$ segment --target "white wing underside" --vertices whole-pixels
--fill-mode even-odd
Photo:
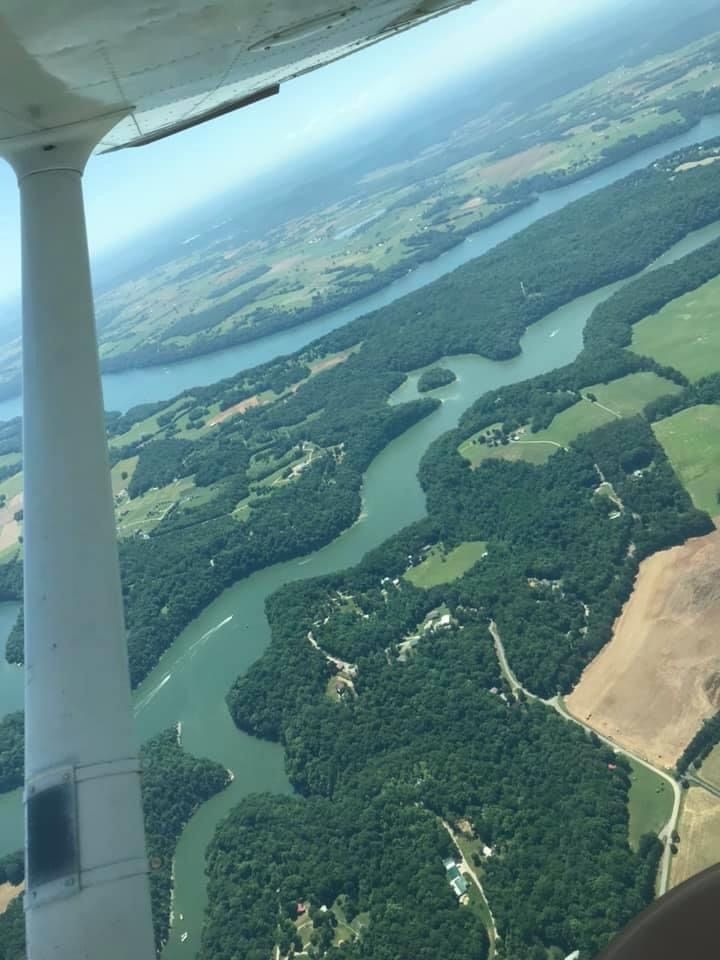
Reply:
[[[51,0],[0,0],[0,146],[52,136],[60,129],[117,113],[119,121],[97,146],[98,152],[146,143],[276,93],[279,84],[471,1],[468,0],[294,0]]]

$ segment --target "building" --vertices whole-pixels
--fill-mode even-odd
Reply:
[[[467,882],[464,877],[460,872],[457,866],[453,866],[453,869],[447,871],[448,880],[453,891],[458,898],[459,899],[464,896],[467,892],[468,887]]]
[[[467,893],[468,887],[467,881],[460,871],[454,859],[450,858],[443,861],[447,876],[448,881],[455,895],[460,899]]]

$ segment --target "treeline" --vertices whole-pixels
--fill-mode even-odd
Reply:
[[[168,937],[172,882],[172,861],[181,832],[199,806],[223,789],[229,782],[229,774],[221,765],[209,760],[196,758],[184,752],[178,742],[176,729],[171,728],[150,739],[141,749],[142,775],[142,794],[148,855],[151,866],[150,883],[156,949],[159,954]],[[0,917],[0,960],[25,960],[25,937],[22,897],[18,897]],[[22,851],[0,860],[0,882],[20,883],[24,877],[24,857]],[[4,745],[0,742],[0,763],[5,761]]]
[[[703,762],[720,741],[720,714],[716,714],[712,718],[705,720],[702,726],[692,739],[683,752],[676,764],[677,775],[683,775],[691,765],[699,769]]]
[[[0,793],[16,789],[22,786],[24,779],[24,718],[22,712],[18,711],[4,716],[0,721]]]

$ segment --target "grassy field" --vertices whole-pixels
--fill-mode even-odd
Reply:
[[[600,384],[589,387],[582,392],[593,394],[599,403],[621,416],[631,416],[641,412],[649,402],[665,395],[678,393],[682,388],[678,385],[651,372],[641,372],[631,374],[606,384]]]
[[[696,405],[652,425],[658,440],[662,445],[682,483],[688,491],[696,507],[706,511],[714,516],[720,513],[718,494],[720,490],[720,445],[717,440],[720,435],[720,405]]]
[[[658,834],[671,816],[673,804],[673,793],[670,784],[641,764],[629,760],[632,767],[632,783],[629,795],[629,841],[633,849],[637,849],[640,838],[647,833]]]
[[[720,801],[702,788],[691,787],[684,796],[678,827],[680,837],[679,850],[673,859],[669,886],[673,887],[720,861]]]
[[[633,329],[632,348],[636,353],[652,357],[662,364],[670,365],[681,371],[692,381],[720,369],[720,326],[717,322],[717,305],[720,294],[720,276],[712,280],[687,294],[670,302],[657,313],[641,320]]]
[[[416,586],[425,589],[450,582],[457,579],[467,572],[485,554],[487,547],[486,542],[474,541],[462,543],[447,553],[442,545],[434,546],[424,561],[405,572],[405,578]]]
[[[126,489],[131,480],[139,460],[139,456],[134,456],[120,461],[111,469],[111,477],[113,493],[116,497],[122,489]]]
[[[559,449],[559,445],[553,442],[541,441],[535,441],[535,435],[529,435],[533,438],[530,442],[521,441],[509,443],[503,446],[490,447],[486,444],[476,443],[477,435],[469,438],[460,445],[459,452],[474,467],[478,466],[484,460],[494,458],[516,461],[522,460],[534,464],[544,464],[551,455]]]
[[[489,458],[500,458],[512,461],[522,460],[532,464],[542,464],[561,447],[566,447],[579,436],[609,422],[618,417],[630,416],[641,412],[648,402],[664,395],[678,392],[681,388],[677,385],[650,372],[642,372],[623,377],[608,384],[596,384],[583,389],[584,398],[556,416],[547,429],[533,433],[525,431],[519,440],[492,447],[478,442],[479,432],[465,441],[459,447],[460,454],[474,466]],[[586,398],[588,394],[596,396],[597,404]],[[485,432],[501,425],[495,424],[479,433]]]
[[[119,503],[116,507],[116,516],[118,536],[123,537],[150,532],[176,504],[182,501],[192,501],[195,506],[206,501],[215,494],[212,488],[196,488],[192,478],[188,477],[163,487],[151,489],[141,496]]]
[[[703,763],[698,775],[720,790],[720,743],[710,753]]]

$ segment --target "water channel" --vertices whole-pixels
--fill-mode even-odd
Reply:
[[[537,202],[500,222],[468,237],[465,241],[431,261],[420,266],[383,289],[344,308],[292,329],[243,345],[170,365],[129,370],[103,376],[103,385],[106,409],[125,411],[136,404],[167,399],[188,388],[209,384],[282,355],[294,352],[326,333],[424,286],[492,248],[542,217],[565,207],[568,203],[606,186],[672,152],[720,135],[720,114],[703,118],[696,126],[683,134],[643,150],[611,166],[572,184],[541,194]],[[21,414],[21,399],[16,397],[0,402],[0,420],[6,420]]]
[[[176,855],[175,925],[164,955],[169,960],[191,957],[198,947],[205,902],[204,851],[220,818],[246,793],[261,791],[288,792],[291,788],[284,771],[282,748],[242,735],[233,726],[223,700],[232,681],[260,656],[270,640],[264,609],[265,599],[286,582],[327,573],[353,565],[369,550],[424,513],[426,503],[416,475],[421,456],[436,437],[455,426],[462,412],[485,391],[545,372],[571,361],[581,349],[583,328],[592,309],[626,281],[621,281],[573,301],[532,326],[522,338],[522,354],[501,364],[475,356],[453,357],[444,362],[457,373],[458,381],[434,393],[443,401],[439,409],[388,445],[372,463],[364,479],[362,515],[358,522],[326,547],[305,558],[267,568],[229,588],[186,629],[134,695],[138,732],[142,740],[180,720],[184,747],[192,753],[213,758],[234,772],[236,778],[230,787],[199,810],[182,835]],[[682,145],[677,140],[543,198],[535,206],[503,222],[481,234],[440,258],[447,267],[425,278],[424,283],[464,261],[447,262],[452,254],[469,259],[530,223],[543,203],[553,201],[553,210]],[[0,796],[0,855],[22,846],[21,791]],[[22,670],[0,664],[0,715],[22,704]],[[669,263],[720,236],[720,222],[693,233],[664,254],[653,266]],[[230,371],[217,372],[223,353],[191,362],[197,371],[191,383],[210,382]],[[282,337],[296,339],[279,349],[287,353],[323,332],[315,326],[311,337],[304,327]],[[395,394],[391,401],[399,403],[416,395],[417,375],[412,375]],[[17,607],[0,604],[0,636],[9,632]],[[720,133],[720,116],[712,127],[696,128],[688,142]],[[383,304],[401,295],[401,281],[383,292]],[[132,403],[153,399],[152,385],[146,391],[138,385]],[[438,268],[438,260],[414,272],[412,282],[421,271]],[[136,371],[133,376],[154,378],[155,371]],[[199,364],[212,366],[210,374],[200,376]],[[340,324],[326,317],[327,329]],[[372,308],[366,302],[354,315]],[[170,395],[185,385],[176,381]],[[557,204],[561,192],[566,200]]]

